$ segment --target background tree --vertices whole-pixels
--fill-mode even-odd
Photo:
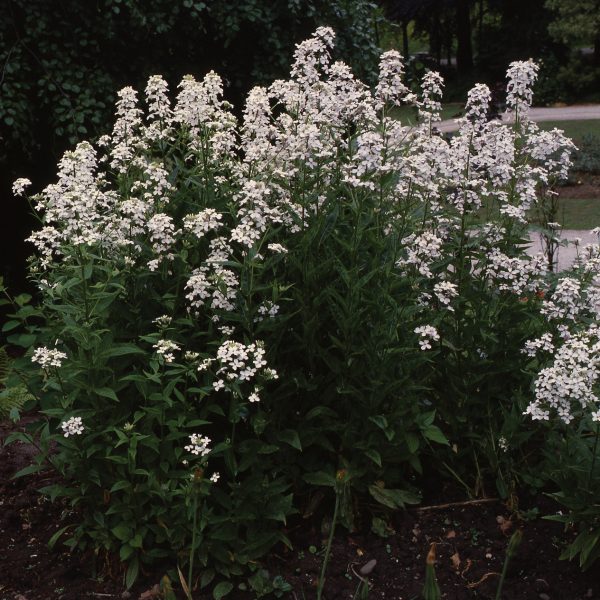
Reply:
[[[575,44],[583,42],[590,43],[594,49],[594,57],[596,64],[600,64],[600,0],[546,0],[546,7],[554,12],[555,18],[549,25],[549,32],[556,39],[565,43]]]

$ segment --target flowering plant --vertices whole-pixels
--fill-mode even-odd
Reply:
[[[476,492],[491,473],[501,479],[499,435],[518,443],[510,421],[529,382],[518,367],[524,342],[539,330],[540,293],[547,288],[543,258],[526,256],[527,215],[557,178],[566,176],[571,145],[559,131],[541,132],[527,118],[534,63],[514,63],[509,72],[509,100],[517,118],[514,127],[485,121],[490,90],[479,84],[470,93],[457,135],[446,139],[436,131],[443,81],[437,73],[427,73],[417,97],[404,85],[402,57],[394,50],[381,56],[379,82],[373,91],[356,79],[345,64],[331,61],[334,33],[324,27],[296,48],[290,79],[250,91],[240,124],[222,95],[221,79],[211,72],[200,82],[185,76],[172,106],[165,81],[156,75],[148,81],[145,112],[131,87],[120,91],[114,130],[94,146],[84,141],[59,162],[58,181],[32,199],[43,226],[29,238],[37,250],[30,269],[42,297],[35,318],[12,342],[28,347],[29,381],[39,398],[41,448],[57,447],[49,456],[66,480],[45,492],[68,499],[81,510],[70,544],[116,552],[128,563],[127,582],[134,581],[141,563],[182,558],[189,543],[205,568],[201,585],[208,585],[214,575],[236,576],[278,541],[289,543],[280,526],[291,514],[314,511],[313,485],[331,486],[339,469],[347,473],[348,489],[339,512],[349,528],[365,515],[355,499],[370,496],[384,511],[419,501],[414,478],[423,472],[423,461],[443,447],[443,465],[464,481],[465,456],[477,464]],[[395,106],[413,103],[421,115],[418,127],[405,126],[393,116]],[[19,309],[14,319],[26,320],[28,312]],[[27,184],[20,180],[14,190],[23,194]]]

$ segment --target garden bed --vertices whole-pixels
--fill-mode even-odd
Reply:
[[[540,514],[550,513],[556,508],[545,498],[522,500],[520,515],[529,519],[521,520],[500,502],[492,499],[481,502],[440,505],[442,498],[433,505],[394,514],[388,537],[384,538],[368,532],[351,534],[340,528],[334,541],[324,597],[328,600],[352,598],[359,581],[357,574],[371,559],[378,561],[368,578],[372,586],[369,599],[409,600],[419,598],[423,586],[425,559],[432,542],[437,542],[437,576],[443,598],[453,600],[494,598],[510,535],[517,526],[523,529],[523,540],[509,569],[502,598],[513,600],[572,600],[600,598],[600,578],[592,570],[582,574],[577,565],[557,560],[561,550],[572,538],[562,534],[562,525],[537,518],[534,508],[540,504]],[[160,598],[152,592],[163,572],[146,573],[130,592],[125,592],[117,560],[98,565],[94,576],[94,557],[70,552],[59,542],[53,551],[48,548],[48,540],[64,523],[77,518],[59,503],[52,504],[38,494],[37,489],[49,483],[54,475],[38,474],[14,480],[11,475],[31,462],[35,448],[18,442],[0,449],[0,540],[0,600],[79,600],[85,598]],[[281,597],[310,600],[316,596],[316,583],[321,566],[324,538],[321,518],[309,521],[299,518],[288,525],[294,549],[277,548],[264,562],[272,576],[279,573],[294,590]],[[236,591],[226,597],[238,600],[258,597],[253,593]],[[0,427],[0,441],[4,439],[13,427],[5,422]],[[210,597],[197,591],[195,599]]]

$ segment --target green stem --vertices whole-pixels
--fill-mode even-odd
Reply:
[[[336,492],[334,512],[325,554],[323,561],[319,578],[317,593],[317,600],[321,600],[322,597],[322,593],[325,581],[325,574],[330,555],[331,548],[338,514],[340,493],[337,488],[337,481],[336,484]]]
[[[595,466],[597,454],[599,435],[600,437],[600,422],[596,422],[595,438],[593,452],[592,461],[589,474],[587,487],[588,493],[591,489],[591,485],[593,477]]]
[[[499,582],[495,597],[495,600],[501,600],[501,594],[508,567],[509,562],[511,557],[507,554],[504,563]]]
[[[198,491],[194,488],[193,515],[193,521],[192,542],[190,552],[189,564],[188,573],[188,600],[192,600],[191,592],[192,588],[193,566],[196,542],[197,527],[198,501]]]

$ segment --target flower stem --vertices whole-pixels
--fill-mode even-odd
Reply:
[[[188,600],[192,600],[191,592],[192,588],[193,566],[196,542],[197,527],[198,501],[198,491],[194,488],[193,511],[193,518],[192,541],[190,552],[188,572]]]
[[[317,593],[317,600],[321,600],[322,596],[322,593],[325,581],[325,574],[330,555],[331,548],[333,540],[338,513],[340,500],[340,494],[337,488],[337,482],[335,492],[336,492],[335,501],[334,512],[330,530],[324,558],[323,561],[319,578]]]

